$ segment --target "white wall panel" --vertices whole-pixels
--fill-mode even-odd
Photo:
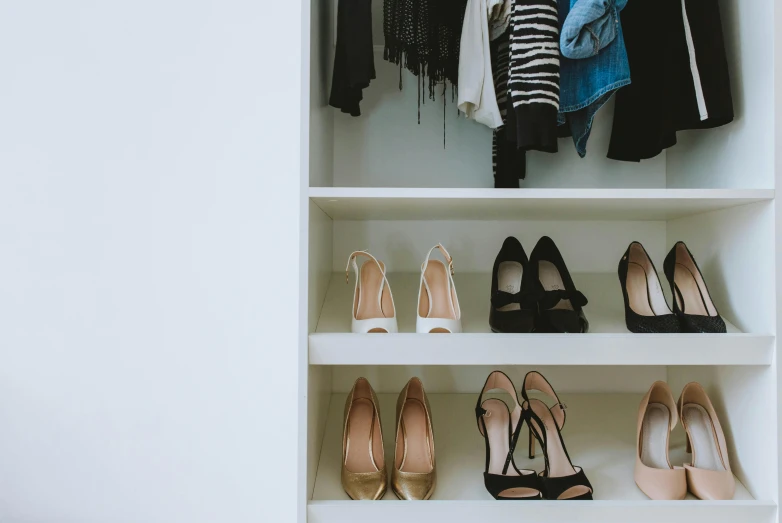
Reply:
[[[448,86],[444,110],[442,88],[438,88],[436,101],[428,100],[428,82],[422,94],[421,122],[418,126],[418,94],[416,78],[405,70],[402,74],[403,91],[399,90],[400,68],[382,60],[382,50],[374,53],[378,78],[365,90],[361,117],[355,118],[342,114],[334,115],[334,186],[406,187],[493,187],[491,155],[492,132],[489,128],[459,116]],[[577,188],[596,187],[665,188],[665,155],[639,164],[613,161],[606,158],[612,125],[613,103],[609,103],[597,116],[586,159],[578,158],[571,138],[560,139],[558,155],[533,152],[528,154],[528,175],[523,187],[562,187]],[[445,118],[445,148],[443,144],[444,114]]]
[[[428,393],[458,393],[475,394],[476,398],[490,372],[494,370],[502,370],[508,374],[518,389],[522,386],[524,376],[528,371],[537,370],[546,377],[558,393],[575,392],[586,393],[625,392],[645,393],[653,381],[666,379],[666,368],[660,366],[612,367],[571,366],[541,367],[509,366],[501,367],[479,366],[334,366],[333,392],[349,392],[357,378],[362,376],[368,379],[377,392],[392,393],[399,393],[410,378],[414,376],[420,377]],[[475,351],[481,351],[480,347],[475,346]]]
[[[335,109],[329,106],[329,99],[334,51],[333,45],[336,1],[328,0],[307,0],[311,11],[310,23],[308,27],[311,33],[309,49],[310,59],[308,71],[309,75],[309,153],[308,157],[309,173],[309,184],[313,186],[329,186],[333,184],[333,163],[334,147],[333,130]]]
[[[476,221],[334,221],[334,251],[333,268],[335,272],[343,271],[348,257],[353,250],[367,249],[386,263],[390,272],[419,272],[425,255],[432,246],[441,242],[455,259],[456,270],[463,272],[490,272],[497,254],[507,236],[514,235],[520,240],[529,256],[539,238],[544,235],[550,235],[557,244],[571,272],[615,272],[620,259],[631,241],[641,241],[656,261],[665,255],[665,222],[575,221],[502,221],[498,222]]]
[[[283,18],[271,16],[268,3],[246,0],[142,0],[119,2],[37,0],[28,2],[0,2],[0,189],[0,398],[0,521],[107,523],[293,522],[297,503],[297,372],[299,332],[299,246],[302,73],[300,2],[286,4]],[[274,409],[274,424],[261,403],[279,396],[290,402],[288,408]],[[280,253],[294,253],[281,264]]]

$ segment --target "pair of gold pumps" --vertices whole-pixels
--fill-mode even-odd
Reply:
[[[347,398],[344,413],[342,467],[341,477],[343,488],[350,498],[356,500],[381,500],[388,489],[388,477],[386,469],[381,422],[377,396],[366,378],[358,378]],[[436,485],[436,474],[433,433],[429,403],[421,381],[417,378],[412,378],[400,393],[397,403],[394,462],[391,474],[391,488],[395,495],[401,500],[428,500],[432,495]]]

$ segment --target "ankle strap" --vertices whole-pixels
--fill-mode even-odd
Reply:
[[[484,433],[480,423],[482,417],[487,411],[482,406],[484,394],[492,390],[503,390],[509,394],[513,399],[515,407],[511,413],[511,418],[519,420],[518,422],[520,425],[522,405],[519,404],[515,387],[509,377],[503,371],[495,371],[490,373],[480,394],[475,408],[476,416],[478,422],[479,430],[483,435]],[[513,425],[512,430],[517,429]]]
[[[430,249],[422,266],[422,272],[425,272],[433,252],[436,249],[440,250],[441,253],[447,264],[451,274],[453,276],[455,272],[454,267],[453,258],[449,254],[442,244],[439,243]]]
[[[566,412],[567,406],[561,402],[553,388],[543,375],[536,371],[531,371],[526,374],[521,391],[524,402],[523,409],[529,409],[529,402],[528,391],[538,391],[543,393],[555,400],[555,405],[548,407],[559,429],[563,429],[566,419]]]
[[[523,422],[522,416],[523,412],[522,408],[519,404],[515,387],[509,377],[503,371],[494,371],[488,377],[478,399],[475,410],[476,414],[476,419],[480,433],[487,437],[484,418],[487,412],[482,406],[484,394],[492,390],[503,390],[509,394],[513,399],[516,407],[510,412],[511,438],[509,449],[502,472],[502,476],[506,474],[513,459],[513,455],[520,435]]]

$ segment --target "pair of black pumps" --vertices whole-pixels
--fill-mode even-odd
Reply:
[[[538,242],[528,258],[520,242],[514,237],[507,238],[496,258],[492,274],[491,307],[489,321],[492,331],[500,333],[526,333],[535,332],[558,333],[585,333],[589,325],[582,308],[587,305],[587,299],[576,287],[559,250],[551,238],[544,236]]]
[[[624,297],[626,325],[629,331],[636,333],[726,333],[726,325],[713,302],[702,274],[694,258],[684,242],[677,242],[664,260],[664,273],[670,285],[673,302],[673,312],[669,307],[660,284],[657,271],[647,252],[639,242],[632,242],[620,261],[618,273]]]

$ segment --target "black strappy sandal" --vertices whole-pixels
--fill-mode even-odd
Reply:
[[[538,372],[527,372],[521,391],[524,400],[522,406],[524,419],[528,424],[530,432],[529,457],[534,459],[535,449],[535,438],[541,443],[545,461],[545,471],[540,474],[540,484],[543,495],[549,500],[593,500],[593,489],[582,468],[574,466],[567,452],[561,432],[566,420],[566,405],[561,402],[550,383]],[[551,407],[539,399],[530,399],[527,392],[532,390],[539,391],[553,398],[556,403]]]
[[[544,235],[538,242],[532,252],[524,272],[522,284],[522,295],[526,303],[532,297],[538,302],[538,312],[535,322],[535,331],[547,333],[588,333],[589,324],[583,310],[588,301],[584,294],[577,290],[569,271],[560,252],[551,238]]]
[[[488,377],[476,404],[476,419],[480,433],[484,437],[486,446],[486,465],[484,475],[484,482],[487,490],[496,500],[541,500],[542,496],[539,479],[535,471],[518,469],[514,461],[513,454],[520,435],[523,422],[522,408],[519,404],[515,388],[509,377],[501,371],[494,371]],[[496,389],[503,390],[512,396],[516,405],[512,412],[503,400],[491,398],[482,401],[485,393]]]

